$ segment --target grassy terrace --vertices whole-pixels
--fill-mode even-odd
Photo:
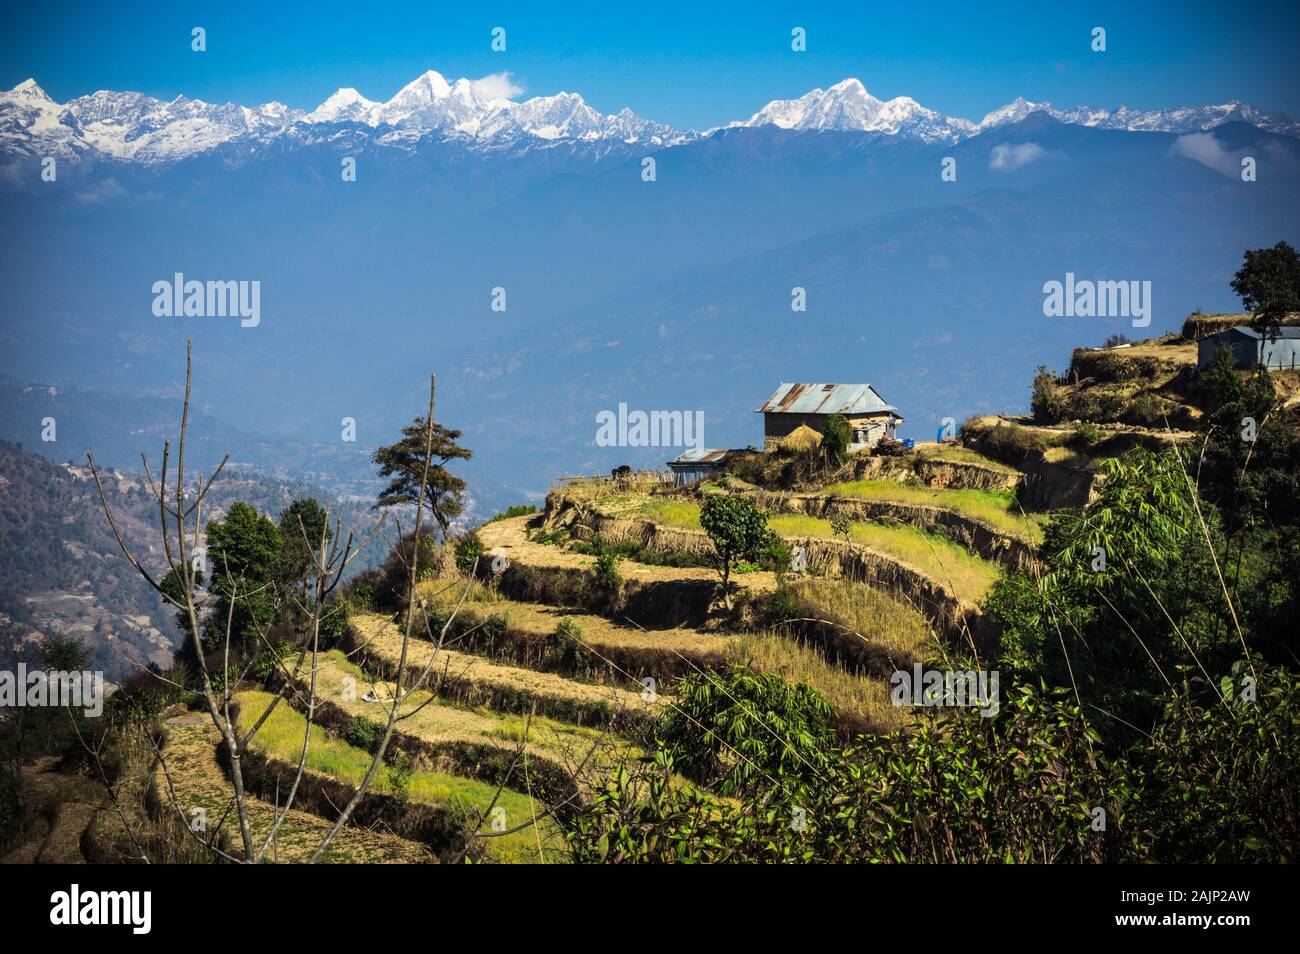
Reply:
[[[1010,475],[1017,473],[1016,469],[979,453],[971,449],[953,444],[945,444],[942,446],[926,445],[918,449],[917,455],[926,459],[978,465],[985,468]]]
[[[1025,514],[1017,507],[1015,492],[971,489],[941,489],[886,480],[869,479],[830,485],[821,492],[825,495],[895,503],[935,506],[950,510],[980,521],[997,530],[1033,543],[1040,543],[1046,516],[1039,514]]]
[[[851,540],[910,565],[939,583],[960,599],[976,603],[1002,574],[999,568],[939,535],[908,526],[891,526],[854,522]],[[662,524],[698,530],[700,505],[685,501],[649,501],[641,509],[642,515]],[[777,515],[769,518],[769,527],[783,537],[805,537],[835,538],[828,520],[800,515]]]
[[[457,706],[439,700],[426,690],[407,691],[399,715],[398,730],[429,741],[498,742],[511,750],[524,738],[526,726],[530,749],[558,760],[579,759],[605,734],[601,731],[535,715],[529,725],[526,716],[498,712],[482,707]],[[366,702],[363,697],[373,689],[378,699],[393,699],[394,685],[390,682],[377,680],[349,661],[340,650],[332,650],[321,655],[318,671],[318,690],[320,698],[339,706],[353,716],[360,716],[379,724],[386,722],[390,705],[380,702]],[[344,677],[352,677],[355,699],[342,692]]]
[[[407,657],[412,676],[428,666],[436,651],[438,677],[444,687],[459,686],[443,692],[444,697],[492,697],[511,700],[523,712],[532,704],[540,714],[559,715],[577,722],[605,723],[619,713],[634,720],[647,721],[653,717],[655,707],[664,704],[666,697],[662,692],[654,703],[643,701],[640,692],[613,685],[597,685],[525,668],[500,664],[479,656],[446,648],[439,650],[426,639],[411,639]],[[394,669],[401,653],[402,630],[383,615],[359,613],[350,617],[349,624],[359,645]]]
[[[232,815],[233,798],[230,784],[217,759],[216,750],[220,737],[205,714],[194,713],[168,720],[162,749],[167,772],[159,764],[154,771],[154,780],[164,813],[176,813],[171,794],[184,812],[201,807],[213,826],[225,816],[222,832],[238,853],[240,843],[238,823]],[[322,854],[323,861],[337,863],[418,863],[431,861],[433,855],[421,844],[385,834],[350,827],[341,831]],[[284,862],[305,862],[332,825],[316,815],[293,809],[278,832],[270,860]],[[250,827],[258,848],[269,833],[278,813],[274,806],[255,798],[248,798]]]
[[[369,791],[391,795],[405,793],[411,800],[431,805],[468,808],[485,815],[498,787],[466,778],[435,772],[413,770],[400,790],[391,767],[377,772]],[[355,786],[361,783],[373,756],[312,725],[306,768]],[[546,861],[557,860],[562,849],[562,834],[552,822],[545,820],[512,833],[486,840],[493,857],[505,862],[537,862],[541,854]],[[295,765],[299,760],[306,722],[302,714],[282,702],[260,728],[251,743],[271,757]],[[536,806],[527,794],[503,788],[495,804],[505,810],[508,827],[512,828],[532,816]],[[273,698],[265,692],[250,691],[238,694],[240,731],[245,731]],[[484,817],[480,831],[490,831],[488,818]]]

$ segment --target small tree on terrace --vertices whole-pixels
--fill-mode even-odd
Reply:
[[[708,497],[702,508],[700,522],[717,551],[716,564],[721,578],[724,607],[730,610],[729,579],[732,568],[738,560],[752,558],[768,541],[767,518],[765,513],[748,500],[740,497],[718,494]]]
[[[434,422],[431,433],[424,417],[417,417],[412,424],[402,429],[402,439],[395,444],[378,448],[373,457],[373,462],[380,467],[379,475],[392,480],[379,496],[375,509],[401,504],[416,504],[425,474],[425,462],[429,462],[423,505],[440,526],[444,542],[447,538],[451,522],[463,512],[466,481],[448,472],[446,465],[453,460],[469,460],[473,452],[455,443],[463,433]],[[426,449],[431,446],[431,453],[426,459]]]
[[[821,445],[829,463],[833,466],[838,466],[844,463],[848,456],[848,452],[852,439],[852,430],[847,418],[840,414],[832,414],[827,419]]]

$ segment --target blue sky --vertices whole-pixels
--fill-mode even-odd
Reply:
[[[369,98],[383,100],[430,67],[451,78],[509,71],[528,96],[575,90],[605,113],[627,106],[643,116],[685,127],[703,128],[749,115],[773,98],[789,98],[853,75],[883,99],[904,93],[941,112],[975,119],[1019,95],[1056,104],[1147,107],[1217,103],[1236,98],[1265,109],[1300,114],[1299,4],[1132,3],[892,4],[808,4],[667,2],[603,4],[277,3],[46,2],[10,5],[0,35],[0,85],[8,88],[32,75],[58,102],[99,89],[131,89],[168,99],[180,93],[210,101],[250,103],[275,100],[310,109],[340,86],[355,86]],[[797,25],[808,30],[808,52],[790,52],[790,29]],[[1108,51],[1097,55],[1088,48],[1093,26],[1107,28]],[[507,29],[507,52],[490,51],[490,30],[499,25]],[[190,52],[190,29],[207,29],[208,53]]]

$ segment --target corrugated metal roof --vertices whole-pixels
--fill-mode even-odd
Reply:
[[[673,460],[668,462],[670,466],[676,464],[708,464],[721,463],[730,452],[729,449],[689,448]]]
[[[1271,333],[1267,336],[1270,340],[1279,339],[1293,339],[1300,338],[1300,327],[1284,326],[1276,330],[1276,334]],[[1232,330],[1243,334],[1255,339],[1260,339],[1265,336],[1256,329],[1243,325],[1236,325]]]
[[[764,413],[839,414],[861,414],[897,412],[897,408],[886,403],[869,384],[782,383],[769,399],[756,411]]]

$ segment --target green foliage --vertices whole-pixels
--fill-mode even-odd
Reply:
[[[853,527],[853,521],[845,515],[840,513],[833,513],[829,520],[832,532],[835,536],[842,537],[846,543],[849,542]]]
[[[392,549],[374,584],[373,597],[375,608],[384,611],[392,611],[401,607],[406,599],[410,583],[412,561],[416,560],[417,580],[424,578],[436,570],[441,561],[441,555],[437,544],[431,532],[422,530],[418,543],[414,532],[404,535]]]
[[[682,773],[727,795],[753,789],[774,776],[818,772],[825,751],[833,742],[832,709],[821,694],[805,684],[790,685],[776,674],[757,674],[744,667],[731,666],[725,673],[701,672],[690,674],[677,685],[677,701],[656,724],[654,734]]]
[[[283,540],[280,530],[270,519],[242,501],[235,501],[223,520],[210,522],[206,528],[207,560],[211,573],[210,591],[216,597],[204,629],[204,648],[213,651],[224,645],[228,626],[232,645],[240,651],[258,644],[260,634],[275,621],[279,613],[279,600],[275,585],[275,572],[281,556]]]
[[[1203,494],[1220,508],[1230,533],[1256,526],[1294,525],[1300,517],[1300,441],[1293,426],[1286,422],[1272,374],[1261,367],[1245,375],[1235,370],[1222,350],[1201,374],[1198,381],[1214,407],[1204,422],[1205,441],[1199,479]]]
[[[1061,511],[1048,523],[1042,552],[1048,571],[1037,578],[1018,572],[996,583],[985,600],[985,610],[1002,630],[1000,668],[1015,679],[1076,688],[1083,703],[1114,718],[1108,727],[1149,724],[1158,710],[1162,693],[1186,666],[1221,664],[1238,644],[1225,616],[1220,595],[1209,584],[1217,579],[1184,472],[1176,454],[1136,450],[1122,458],[1105,460],[1099,496],[1081,512]],[[1213,542],[1218,537],[1212,510],[1205,524]]]
[[[592,668],[596,660],[592,653],[586,647],[583,641],[583,634],[579,625],[571,619],[565,618],[558,623],[553,636],[554,649],[559,663],[567,671],[582,672]]]
[[[865,862],[998,863],[1291,862],[1300,850],[1300,785],[1300,683],[1287,671],[1260,670],[1257,702],[1240,700],[1248,669],[1238,666],[1227,705],[1185,685],[1176,688],[1151,735],[1118,759],[1110,756],[1066,689],[1045,692],[1024,685],[1005,692],[999,716],[984,719],[971,709],[883,736],[861,736],[843,748],[828,745],[813,753],[816,772],[785,766],[727,801],[673,779],[685,767],[666,746],[645,760],[623,762],[574,820],[569,838],[574,860],[586,862]]]
[[[1235,862],[1294,863],[1300,856],[1300,689],[1294,676],[1282,670],[1251,668],[1239,660],[1221,683],[1225,703],[1216,694],[1183,692],[1173,700],[1149,742],[1133,755],[1134,776],[1144,795],[1130,812],[1129,824],[1149,838],[1152,853],[1163,861],[1179,863],[1226,863]]]
[[[456,443],[463,433],[434,422],[430,428],[423,417],[417,417],[412,424],[403,428],[401,441],[379,448],[373,456],[373,461],[379,468],[379,476],[390,479],[389,485],[381,492],[375,505],[376,509],[403,504],[415,505],[421,498],[421,482],[427,478],[423,499],[424,506],[440,526],[445,541],[452,520],[463,512],[466,482],[447,471],[447,465],[454,460],[470,460],[473,452]]]
[[[1244,309],[1253,313],[1255,328],[1266,334],[1275,333],[1282,320],[1291,312],[1300,312],[1300,254],[1286,242],[1280,241],[1273,247],[1245,251],[1242,264],[1232,280],[1231,287],[1241,298]]]
[[[270,647],[263,647],[256,657],[250,671],[251,676],[260,681],[267,682],[279,669],[279,662],[293,652],[293,646],[286,640],[281,640]]]
[[[597,557],[593,569],[593,574],[598,585],[609,594],[618,594],[621,590],[623,580],[618,570],[619,559],[616,554],[608,550],[602,550]]]
[[[846,417],[839,413],[828,415],[821,441],[821,447],[829,463],[833,466],[839,466],[847,459],[849,447],[852,440],[852,429]]]
[[[455,563],[458,570],[465,576],[471,576],[476,570],[476,566],[483,556],[485,548],[476,532],[470,532],[459,539],[455,546]]]
[[[322,538],[327,542],[333,537],[325,510],[315,498],[307,497],[294,500],[280,515],[279,525],[282,541],[282,549],[279,561],[279,574],[286,581],[291,583],[307,578],[314,566],[314,558],[319,556]]]
[[[1054,423],[1060,420],[1065,405],[1059,390],[1059,377],[1046,366],[1039,364],[1033,380],[1030,407],[1035,419],[1042,422]]]
[[[731,571],[739,559],[752,559],[769,540],[766,514],[746,498],[727,495],[710,495],[705,501],[700,512],[700,525],[708,535],[716,550],[717,566],[721,577],[724,603],[730,607],[730,597],[728,588]]]
[[[813,753],[812,767],[778,768],[769,779],[742,792],[739,802],[724,802],[694,788],[672,784],[671,771],[684,768],[666,747],[642,767],[623,766],[576,820],[569,840],[576,860],[597,862],[723,861],[740,862],[919,862],[1098,861],[1125,854],[1119,824],[1131,791],[1096,750],[1098,741],[1062,692],[1043,695],[1026,688],[1014,691],[997,718],[985,719],[970,711],[886,736],[862,736],[843,749],[827,745]],[[1108,833],[1092,831],[1092,808],[1106,807],[1111,823]]]
[[[509,507],[506,511],[497,514],[490,518],[489,523],[516,517],[533,514],[537,512],[537,506],[532,504],[526,505],[514,505]]]
[[[80,672],[89,669],[91,654],[83,641],[77,638],[52,635],[44,638],[40,645],[40,655],[44,669],[65,672]]]
[[[351,719],[344,734],[344,741],[351,745],[370,753],[377,751],[385,731],[385,726],[380,723],[358,716]]]

